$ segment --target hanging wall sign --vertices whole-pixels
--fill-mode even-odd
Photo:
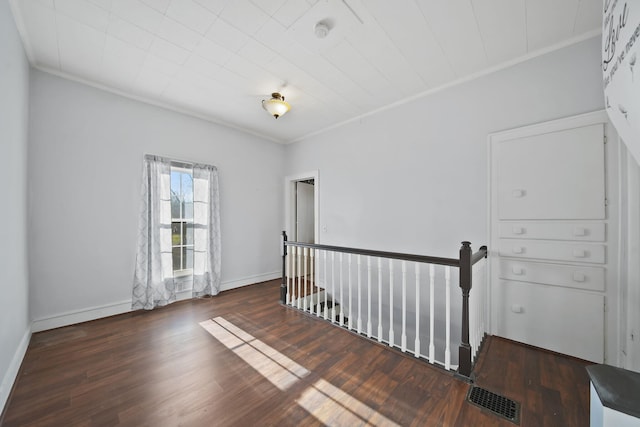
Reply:
[[[640,54],[640,0],[604,0],[602,52],[602,65],[605,101],[608,114],[618,133],[625,142],[636,161],[640,162],[640,65],[637,61]]]

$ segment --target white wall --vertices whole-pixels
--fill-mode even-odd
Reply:
[[[231,129],[122,97],[34,70],[31,80],[31,118],[29,159],[30,175],[30,253],[31,305],[35,330],[58,325],[52,317],[97,307],[104,309],[91,312],[95,315],[104,315],[129,309],[133,277],[143,155],[147,153],[217,165],[220,175],[223,289],[269,278],[280,272],[279,236],[283,211],[282,187],[283,147]],[[81,317],[67,316],[67,320],[85,320]]]
[[[2,162],[0,169],[0,182],[2,182],[2,201],[0,208],[0,413],[4,406],[23,357],[30,335],[30,322],[28,304],[29,295],[27,261],[27,205],[26,201],[27,173],[28,88],[29,78],[29,68],[15,24],[7,0],[0,0],[0,158]]]
[[[600,62],[600,40],[596,38],[557,51],[362,119],[287,147],[286,154],[287,175],[317,169],[320,177],[320,243],[452,257],[457,257],[461,240],[471,240],[474,250],[487,242],[487,135],[492,132],[596,110],[603,108]]]

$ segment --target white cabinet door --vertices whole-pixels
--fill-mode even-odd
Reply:
[[[499,335],[511,339],[594,362],[602,364],[604,356],[604,294],[512,281],[500,281],[500,290],[502,301],[499,317]]]
[[[602,124],[592,125],[510,140],[497,144],[495,158],[498,170],[498,213],[500,219],[605,219],[605,211],[604,128]]]

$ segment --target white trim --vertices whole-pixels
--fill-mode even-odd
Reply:
[[[32,334],[30,328],[27,328],[24,333],[23,337],[15,352],[13,357],[5,374],[0,385],[0,413],[2,413],[10,394],[14,383],[18,375],[21,365],[26,353]]]
[[[640,302],[640,292],[637,284],[640,277],[640,267],[638,261],[638,257],[640,245],[640,227],[637,222],[640,215],[640,178],[638,165],[633,157],[627,149],[622,138],[618,137],[620,150],[625,153],[626,160],[625,173],[622,178],[627,185],[621,199],[625,201],[625,208],[626,217],[621,227],[625,232],[621,235],[625,238],[624,245],[625,252],[624,254],[626,263],[624,267],[625,280],[620,282],[626,292],[620,294],[620,326],[621,338],[620,342],[621,354],[621,367],[638,372],[640,372],[640,348],[638,337],[640,315],[638,315],[636,308]]]
[[[389,110],[453,87],[463,84],[519,64],[555,51],[602,35],[601,28],[598,28],[573,38],[571,38],[551,46],[534,51],[514,59],[480,71],[475,73],[441,85],[434,87],[422,92],[385,106],[365,113],[313,132],[304,135],[283,143],[288,144],[295,143],[327,132],[372,115]]]
[[[266,273],[244,277],[244,278],[228,281],[222,283],[220,289],[221,292],[249,285],[260,283],[266,281],[277,279],[282,277],[282,271],[275,271],[277,272]],[[273,297],[277,299],[280,296],[278,295]]]
[[[104,91],[118,95],[123,97],[189,116],[193,117],[231,129],[278,144],[285,144],[286,142],[259,132],[253,131],[247,128],[204,114],[182,107],[141,95],[132,94],[118,89],[72,75],[63,71],[32,63],[33,67],[46,73]]]
[[[604,123],[605,124],[609,122],[608,116],[605,110],[597,110],[597,111],[566,117],[544,122],[497,132],[489,134],[489,141],[494,141],[496,142],[537,135],[586,126],[594,124]]]
[[[37,332],[89,321],[114,315],[125,313],[131,311],[132,300],[127,300],[121,302],[102,305],[78,310],[70,311],[55,315],[50,317],[34,320],[31,327],[32,332]]]
[[[132,301],[128,300],[120,302],[102,305],[79,310],[71,311],[33,321],[31,328],[32,333],[80,323],[120,314],[126,313],[131,311]],[[226,281],[221,284],[220,291],[224,291],[265,281],[276,279],[281,277],[282,273],[278,271],[267,273],[254,275],[234,280]],[[176,297],[176,301],[186,300],[192,297],[191,289],[183,291],[177,292]]]

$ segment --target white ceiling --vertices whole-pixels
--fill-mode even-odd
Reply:
[[[384,107],[551,48],[596,35],[601,26],[602,0],[142,0],[10,0],[32,66],[241,129],[280,142],[290,142]],[[293,109],[277,121],[262,110],[260,100],[269,98],[272,91],[281,91]],[[315,38],[313,27],[318,21],[325,21],[333,28],[326,39]]]

